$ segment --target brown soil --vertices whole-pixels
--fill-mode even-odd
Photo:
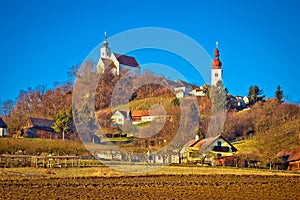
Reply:
[[[0,199],[249,199],[300,199],[300,176],[279,176],[275,175],[271,176],[253,175],[152,175],[150,176],[100,177],[49,178],[43,178],[39,179],[35,178],[6,179],[2,179],[0,187]]]

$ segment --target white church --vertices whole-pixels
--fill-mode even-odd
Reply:
[[[111,50],[108,45],[109,44],[107,38],[106,31],[104,34],[104,38],[103,45],[100,50],[100,57],[98,62],[96,68],[97,73],[103,73],[105,70],[110,69],[114,74],[119,75],[122,70],[127,69],[133,71],[138,74],[140,74],[140,69],[141,69],[138,63],[134,57],[120,54],[116,53],[111,53]]]
[[[216,86],[216,85],[218,81],[222,81],[222,76],[223,71],[221,67],[222,66],[222,62],[220,61],[219,56],[220,56],[218,46],[218,42],[216,42],[216,47],[214,57],[214,59],[212,63],[211,76],[211,84],[212,86]]]
[[[207,96],[208,87],[205,83],[204,86],[198,86],[179,80],[177,83],[176,87],[174,89],[177,98],[182,98],[186,96]],[[222,67],[222,63],[220,60],[219,55],[220,57],[218,46],[218,42],[216,42],[216,47],[214,57],[214,59],[212,63],[211,74],[211,86],[216,86],[219,81],[223,82],[222,81],[223,72]]]

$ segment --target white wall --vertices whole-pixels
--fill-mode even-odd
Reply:
[[[115,121],[113,122],[121,125],[124,125],[125,118],[124,117],[119,111],[116,111],[111,118]]]
[[[0,137],[8,136],[6,129],[7,128],[4,128],[0,127]]]
[[[219,80],[223,81],[222,80],[222,69],[211,69],[211,85],[216,85]],[[216,77],[215,75],[217,72],[218,76]]]

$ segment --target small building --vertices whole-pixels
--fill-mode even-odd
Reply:
[[[36,118],[30,117],[27,121],[26,123],[21,130],[21,137],[32,138],[37,138],[52,139],[56,139],[61,138],[61,135],[59,133],[55,133],[55,132],[52,127],[53,127],[55,121],[53,120],[40,118]]]
[[[207,96],[208,88],[205,84],[204,86],[196,87],[195,86],[191,92],[192,96]]]
[[[180,80],[178,80],[175,88],[174,89],[177,98],[183,98],[183,97],[192,95],[193,88],[195,88],[198,86],[195,86],[187,82]]]
[[[300,171],[300,147],[295,147],[297,148],[287,149],[283,150],[279,152],[276,156],[276,158],[278,158],[284,163],[285,169],[293,171]]]
[[[206,96],[207,94],[208,88],[206,84],[204,84],[204,86],[197,87],[199,86],[197,86],[181,80],[178,80],[178,81],[175,88],[174,86],[174,90],[177,98],[182,98],[186,96]]]
[[[166,117],[160,110],[136,110],[131,113],[132,118],[132,124],[139,124],[145,122],[152,122],[154,119],[158,121],[164,121]]]
[[[112,113],[111,118],[113,122],[113,124],[120,125],[125,125],[127,123],[131,123],[131,119],[130,112],[128,112],[120,110],[116,110]]]
[[[237,150],[235,147],[220,134],[218,134],[218,135],[200,140],[199,140],[197,136],[195,139],[190,141],[185,145],[184,146],[180,153],[181,155],[181,162],[184,163],[199,163],[213,165],[225,165],[225,164],[224,160],[228,157],[233,156]]]
[[[3,121],[1,117],[0,118],[0,137],[5,137],[10,135],[7,133],[7,124]]]

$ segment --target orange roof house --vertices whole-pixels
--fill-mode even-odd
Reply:
[[[214,165],[216,160],[225,157],[231,156],[238,150],[220,134],[200,140],[197,137],[186,144],[184,146],[182,150],[181,149],[182,162],[188,163],[192,163],[197,162],[203,159],[204,159],[211,164]]]

